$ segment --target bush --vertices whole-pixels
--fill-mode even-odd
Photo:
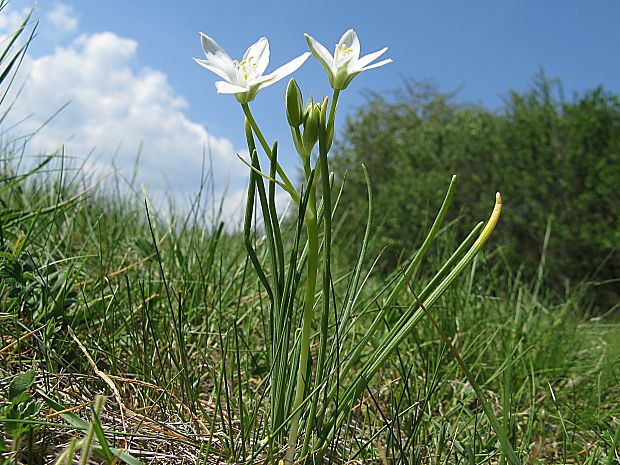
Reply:
[[[363,160],[371,173],[378,231],[374,243],[385,249],[384,270],[391,270],[400,260],[399,253],[416,245],[438,207],[438,193],[447,187],[451,173],[459,174],[459,186],[452,214],[460,219],[456,231],[463,235],[473,222],[486,218],[496,190],[502,193],[506,209],[494,239],[501,252],[497,254],[513,271],[520,270],[528,277],[538,274],[546,230],[550,228],[550,239],[546,253],[546,283],[562,293],[567,284],[591,280],[596,281],[596,301],[599,306],[607,307],[618,302],[619,294],[616,278],[620,277],[619,245],[620,239],[620,207],[616,199],[620,178],[620,101],[618,96],[600,87],[565,100],[559,80],[550,80],[542,73],[536,76],[527,92],[509,92],[500,111],[492,112],[479,106],[454,103],[454,94],[441,94],[434,85],[409,82],[390,99],[370,93],[366,105],[349,118],[333,163],[337,179],[343,180],[347,171],[346,203],[357,204],[362,219],[366,200],[365,187],[359,166]]]

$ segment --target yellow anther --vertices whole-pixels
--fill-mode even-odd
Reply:
[[[348,47],[344,44],[340,44],[336,46],[335,57],[337,59],[338,59],[342,56],[343,57],[350,55],[353,51],[352,47]]]

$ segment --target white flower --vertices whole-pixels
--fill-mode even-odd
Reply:
[[[205,34],[200,32],[202,46],[207,59],[193,59],[199,64],[224,79],[215,83],[218,93],[234,94],[239,102],[243,104],[252,101],[260,89],[271,85],[295,71],[303,64],[311,53],[305,53],[267,75],[263,74],[269,62],[269,44],[266,38],[262,37],[247,49],[241,61],[234,60],[221,48],[217,42]]]
[[[331,86],[335,89],[342,90],[346,88],[354,77],[363,71],[379,67],[391,63],[393,59],[387,59],[371,65],[369,64],[387,51],[387,47],[360,58],[360,44],[357,35],[353,29],[349,29],[342,37],[336,46],[334,55],[333,57],[324,46],[308,34],[304,34],[311,51],[320,62],[328,74]]]

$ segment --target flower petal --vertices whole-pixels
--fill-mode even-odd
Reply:
[[[328,50],[324,46],[311,36],[305,33],[305,38],[312,53],[319,61],[324,68],[328,75],[331,84],[333,82],[334,76],[333,65],[334,59]]]
[[[310,52],[304,52],[303,54],[294,59],[278,68],[271,73],[260,78],[259,87],[261,88],[266,87],[278,81],[292,73],[298,69],[308,58],[311,55]]]
[[[351,58],[354,60],[358,60],[360,53],[360,43],[356,33],[353,29],[350,29],[344,33],[339,42],[338,45],[345,45],[346,48],[352,48],[353,53]]]
[[[256,66],[255,73],[257,76],[261,76],[264,72],[269,62],[269,54],[270,54],[268,41],[266,37],[261,37],[257,42],[249,47],[243,56],[243,60],[246,61],[253,59]]]
[[[228,80],[234,80],[236,77],[236,70],[233,61],[230,57],[219,45],[214,39],[201,32],[200,34],[202,46],[206,56],[206,62],[211,65],[220,69],[228,75]]]
[[[229,60],[230,58],[223,48],[213,39],[204,33],[200,32],[201,41],[203,49],[207,55],[221,55],[227,57]]]
[[[387,47],[372,53],[366,55],[362,57],[353,65],[355,69],[362,69],[380,56],[387,51]]]
[[[218,93],[223,94],[232,94],[245,93],[249,91],[250,89],[232,84],[229,82],[221,81],[217,81],[215,84]]]
[[[360,71],[364,71],[380,67],[393,62],[393,60],[391,59],[387,59],[377,63],[361,68]]]
[[[228,81],[230,80],[230,76],[223,70],[222,69],[211,64],[206,60],[194,58],[194,59],[197,63],[205,68],[210,71],[216,74],[222,78]]]

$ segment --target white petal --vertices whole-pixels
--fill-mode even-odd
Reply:
[[[229,78],[229,80],[234,80],[236,73],[233,61],[230,57],[219,45],[216,41],[205,34],[201,32],[200,34],[202,46],[206,56],[206,62],[212,66],[219,68],[224,71]]]
[[[267,41],[265,48],[259,57],[257,57],[256,68],[256,75],[262,75],[265,71],[268,65],[270,57],[270,49]]]
[[[366,55],[360,58],[354,65],[355,69],[360,69],[369,64],[380,56],[387,51],[387,47],[372,53]]]
[[[360,71],[364,71],[380,67],[393,62],[393,60],[391,59],[387,59],[377,63],[361,68]]]
[[[203,49],[206,54],[212,54],[214,55],[219,54],[230,58],[223,48],[213,39],[204,33],[200,32],[201,41]]]
[[[268,64],[269,60],[269,44],[267,38],[261,37],[257,42],[249,47],[243,56],[243,60],[247,61],[251,58],[253,58],[256,65],[255,74],[260,77],[264,72]]]
[[[311,54],[308,52],[303,53],[303,54],[278,68],[271,73],[260,78],[260,88],[268,86],[278,81],[292,73],[298,69],[308,58]]]
[[[227,81],[231,80],[230,79],[230,78],[226,72],[220,68],[216,67],[211,64],[206,60],[205,60],[194,58],[195,61],[200,65],[212,72],[216,74]]]
[[[344,45],[348,48],[352,48],[353,52],[352,58],[356,61],[359,57],[360,53],[360,43],[356,33],[353,29],[350,29],[344,33],[339,42],[338,45]]]
[[[334,59],[328,50],[320,43],[311,36],[307,34],[304,34],[310,49],[315,57],[317,58],[326,71],[328,75],[330,82],[332,82],[334,77],[333,66]]]
[[[278,81],[269,82],[271,81],[273,77],[271,74],[267,74],[247,81],[246,86],[251,89],[254,88],[259,89],[262,87],[264,87],[276,82]]]
[[[232,94],[245,93],[249,91],[250,89],[232,84],[228,82],[222,81],[217,81],[215,84],[218,93],[223,94]]]

